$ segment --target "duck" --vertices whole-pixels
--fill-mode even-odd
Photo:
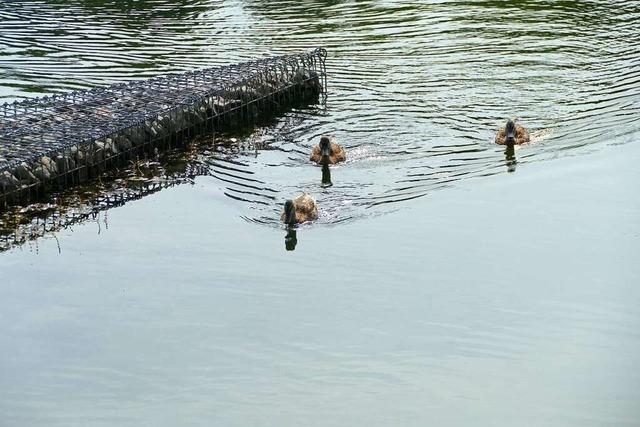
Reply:
[[[505,127],[499,130],[495,138],[495,143],[501,145],[513,146],[514,145],[520,145],[530,142],[530,137],[529,132],[522,126],[509,119],[506,124]]]
[[[319,145],[314,147],[310,156],[310,160],[320,165],[325,164],[335,164],[346,160],[346,155],[345,151],[336,141],[334,137],[322,136]]]
[[[311,195],[305,193],[295,198],[286,201],[284,205],[284,210],[281,215],[281,221],[290,226],[297,224],[315,220],[318,218],[318,213],[316,201]]]

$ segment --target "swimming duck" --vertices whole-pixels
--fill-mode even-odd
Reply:
[[[511,146],[524,144],[530,141],[530,136],[528,131],[522,126],[509,119],[506,124],[504,128],[500,129],[497,134],[495,139],[495,143],[501,145],[506,145]]]
[[[292,226],[296,224],[314,220],[318,218],[318,214],[316,202],[314,198],[308,194],[303,194],[293,199],[285,201],[284,210],[281,216],[281,220],[288,225]]]
[[[341,146],[337,144],[334,137],[322,136],[319,145],[314,147],[310,156],[310,160],[318,164],[335,164],[346,160],[346,155],[345,151]]]

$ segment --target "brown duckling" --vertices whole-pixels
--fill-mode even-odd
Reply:
[[[293,199],[285,201],[284,210],[281,216],[281,220],[286,224],[292,226],[296,224],[318,219],[318,212],[315,199],[310,194],[303,194]]]
[[[504,128],[500,129],[497,134],[495,139],[495,143],[501,145],[513,146],[514,145],[519,145],[527,143],[530,141],[530,136],[528,131],[524,127],[520,125],[515,123],[511,120],[508,120]]]
[[[310,160],[318,164],[335,164],[346,160],[346,155],[345,151],[341,146],[337,144],[334,137],[322,136],[319,145],[314,147],[310,156]]]

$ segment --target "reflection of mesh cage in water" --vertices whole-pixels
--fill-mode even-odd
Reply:
[[[263,115],[268,115],[291,103],[315,98],[326,89],[325,49],[317,49],[307,53],[275,57],[233,65],[213,68],[109,86],[0,105],[0,210],[12,204],[24,203],[51,189],[60,190],[84,181],[122,162],[156,148],[163,149],[178,145],[196,134],[226,126],[237,126],[250,122]]]
[[[164,178],[157,176],[152,179],[143,180],[134,185],[126,180],[120,183],[112,183],[105,188],[97,189],[93,188],[88,192],[83,189],[77,193],[68,195],[60,205],[34,205],[25,208],[26,212],[18,216],[11,214],[11,223],[3,223],[0,217],[0,252],[2,252],[48,235],[53,236],[59,231],[87,221],[98,221],[102,211],[121,206],[133,200],[137,200],[166,188],[190,182],[197,176],[209,175],[211,172],[209,166],[197,163],[186,163],[181,171],[175,171],[168,177]]]

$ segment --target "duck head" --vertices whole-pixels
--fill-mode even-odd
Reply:
[[[505,139],[506,143],[508,146],[512,146],[515,144],[516,134],[516,128],[515,123],[511,120],[509,119],[506,124],[505,129]]]
[[[319,146],[321,152],[322,160],[327,160],[331,153],[330,140],[327,136],[323,136],[320,140]]]
[[[296,210],[294,204],[292,200],[287,200],[284,205],[285,220],[284,221],[286,224],[292,226],[296,224]]]

